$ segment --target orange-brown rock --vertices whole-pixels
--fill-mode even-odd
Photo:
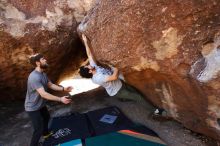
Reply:
[[[156,105],[167,110],[172,117],[194,131],[210,136],[216,139],[220,140],[220,80],[219,76],[220,70],[220,1],[216,0],[193,0],[189,1],[181,0],[168,0],[164,1],[158,0],[105,0],[99,2],[94,9],[90,11],[86,18],[82,22],[78,28],[79,31],[85,33],[90,41],[90,45],[95,56],[98,61],[115,65],[124,73],[127,82],[133,85],[146,95],[146,98]]]
[[[49,76],[52,81],[56,81],[63,70],[70,62],[74,62],[76,66],[73,66],[72,70],[79,65],[80,59],[80,53],[79,49],[80,45],[76,45],[79,41],[76,31],[77,25],[82,19],[86,13],[93,5],[93,1],[89,0],[33,0],[2,0],[0,3],[0,77],[0,99],[7,98],[24,98],[24,94],[26,89],[26,83],[27,77],[31,70],[31,67],[28,61],[28,56],[34,53],[39,52],[45,55],[50,65],[50,69],[48,70]]]

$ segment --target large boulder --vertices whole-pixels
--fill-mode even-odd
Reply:
[[[90,45],[96,59],[101,62],[111,64],[116,66],[124,73],[126,81],[137,88],[155,105],[163,108],[168,111],[172,117],[194,131],[210,136],[216,139],[220,140],[220,80],[219,76],[220,70],[220,1],[216,0],[193,0],[189,1],[181,0],[168,0],[164,1],[158,0],[105,0],[99,2],[94,9],[91,10],[87,16],[78,27],[79,32],[84,32],[90,41]]]
[[[32,69],[31,65],[28,62],[28,56],[34,53],[39,52],[45,55],[50,65],[50,69],[47,71],[52,81],[56,81],[63,70],[70,62],[74,62],[72,69],[72,71],[79,65],[82,51],[78,51],[80,46],[78,45],[80,41],[76,32],[77,26],[87,12],[93,5],[94,1],[92,0],[35,0],[27,1],[29,0],[1,0],[0,3],[0,72],[0,99],[23,98],[26,88],[26,83],[28,75]]]

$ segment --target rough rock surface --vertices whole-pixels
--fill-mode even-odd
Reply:
[[[220,70],[220,8],[220,1],[216,0],[193,0],[189,1],[181,0],[168,0],[164,1],[158,0],[106,0],[104,1],[99,1],[94,9],[92,9],[78,28],[79,32],[84,32],[90,40],[90,45],[95,56],[98,61],[115,65],[124,73],[127,82],[135,86],[155,105],[166,109],[173,118],[182,123],[187,127],[193,130],[220,140],[220,127],[218,122],[220,122],[220,80],[219,76]]]
[[[77,25],[82,19],[86,13],[93,5],[94,1],[90,0],[34,0],[29,1],[27,0],[1,0],[0,3],[0,77],[0,99],[7,98],[25,98],[21,93],[25,93],[27,76],[31,70],[31,66],[28,62],[28,56],[34,53],[39,52],[43,53],[46,57],[50,65],[48,73],[52,81],[56,81],[63,70],[69,62],[74,62],[75,68],[80,61],[80,53],[79,49],[80,45],[77,44],[79,40],[76,31]],[[74,70],[73,66],[71,70]]]

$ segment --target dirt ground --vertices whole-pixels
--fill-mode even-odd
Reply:
[[[120,108],[124,114],[135,122],[142,124],[146,126],[156,132],[159,136],[167,145],[172,146],[218,146],[218,143],[214,140],[205,136],[195,133],[188,129],[184,128],[181,124],[170,119],[158,118],[153,117],[152,114],[155,108],[150,104],[146,103],[140,104],[130,101],[120,101],[115,98],[108,97],[102,89],[96,89],[91,91],[74,96],[73,97],[73,101],[70,105],[65,105],[52,102],[49,103],[49,109],[52,117],[58,116],[62,116],[68,114],[72,112],[85,112],[105,107],[112,106],[116,106]],[[31,138],[32,129],[31,124],[28,117],[26,113],[22,110],[22,111],[4,119],[4,123],[1,122],[0,129],[1,129],[0,138],[0,146],[28,146]],[[23,107],[23,104],[18,105]],[[21,107],[19,109],[24,109]],[[4,112],[4,110],[0,112]]]

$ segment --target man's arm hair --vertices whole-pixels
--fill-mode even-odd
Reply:
[[[51,82],[47,82],[49,83],[47,84],[49,88],[55,91],[64,91],[64,87],[56,85]]]
[[[91,59],[95,64],[97,64],[97,62],[94,57],[88,44],[88,40],[86,36],[83,34],[82,37],[86,48],[86,52],[90,62]]]
[[[106,82],[117,80],[119,75],[119,70],[116,68],[114,68],[114,70],[113,74],[107,77]]]
[[[39,93],[41,97],[47,99],[48,100],[57,101],[61,102],[61,98],[53,95],[45,91],[43,87],[36,89],[38,93]]]

